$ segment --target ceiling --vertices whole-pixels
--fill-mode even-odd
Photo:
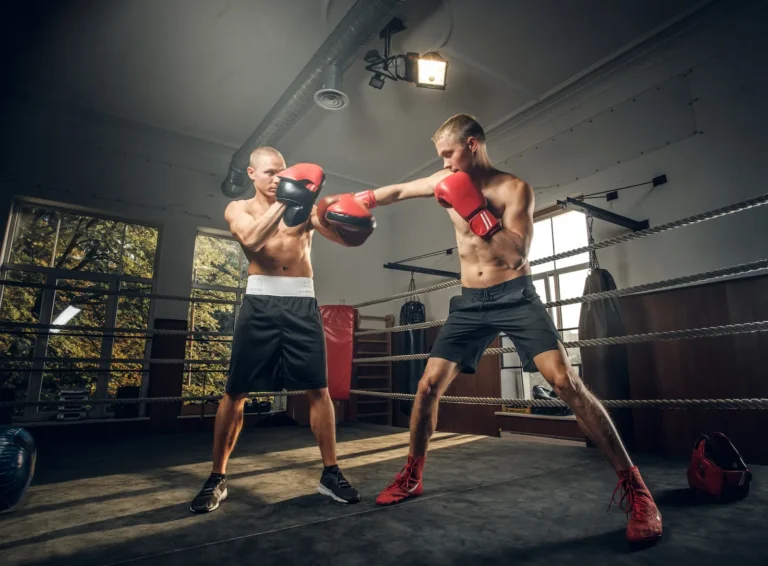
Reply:
[[[8,67],[15,90],[235,148],[244,142],[353,4],[353,0],[29,0],[16,16],[3,19],[13,27],[4,33]],[[400,13],[409,29],[393,37],[394,52],[440,50],[450,64],[446,91],[423,90],[406,83],[389,83],[381,90],[370,89],[362,57],[345,73],[343,88],[350,98],[350,107],[338,113],[314,108],[276,144],[289,161],[315,161],[334,172],[373,185],[391,183],[435,157],[429,137],[443,120],[455,112],[469,112],[489,126],[696,4],[695,0],[645,0],[641,2],[617,2],[613,0],[408,0]],[[381,49],[382,40],[374,39],[369,47]]]

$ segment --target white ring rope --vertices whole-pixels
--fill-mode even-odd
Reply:
[[[590,339],[563,343],[564,348],[575,348],[649,342],[689,338],[714,337],[768,331],[768,321],[758,321],[756,322],[691,329],[669,331],[614,337]],[[134,364],[138,365],[149,364],[163,365],[170,364],[201,365],[229,365],[230,359],[176,359],[154,358],[150,359],[134,358],[84,358],[18,357],[6,356],[4,361],[12,363],[27,364],[31,362],[40,362],[53,364],[80,363],[109,364]],[[421,359],[429,358],[429,353],[375,357],[353,358],[352,363],[372,363]],[[484,351],[484,355],[497,355],[517,351],[512,347],[505,348],[489,348]],[[14,371],[18,366],[2,365],[0,371]],[[98,367],[85,369],[82,371],[109,371],[109,368]],[[48,368],[43,371],[56,371],[55,368]]]
[[[533,261],[529,265],[534,266],[604,248],[647,236],[664,232],[676,228],[688,226],[712,219],[718,218],[766,204],[768,204],[768,193],[764,195],[743,201],[738,203],[657,226],[616,237]],[[358,308],[387,302],[428,292],[452,287],[460,285],[460,281],[451,281],[445,283],[402,293],[379,299],[364,302],[351,306]]]
[[[580,297],[545,303],[544,308],[550,308],[573,304],[590,302],[641,293],[664,288],[669,288],[707,280],[748,273],[768,268],[768,258],[757,261],[733,266],[693,275],[685,276],[609,291],[588,294]],[[15,334],[36,334],[32,332],[16,332],[17,329],[42,330],[57,329],[64,332],[58,335],[67,336],[66,332],[88,332],[95,336],[103,334],[122,334],[131,335],[124,337],[176,336],[215,337],[232,337],[234,332],[209,331],[201,330],[195,331],[171,329],[152,329],[109,327],[100,328],[87,326],[8,322],[0,321],[0,333]],[[447,319],[354,332],[355,336],[373,335],[428,328],[443,325]]]
[[[658,289],[675,287],[697,282],[752,272],[768,268],[768,258],[758,261],[720,269],[693,275],[674,278],[635,286],[626,288],[588,294],[582,296],[543,304],[547,309],[566,305],[589,302],[642,293]],[[447,319],[375,329],[359,331],[355,332],[355,336],[373,335],[428,328],[443,325]]]
[[[768,331],[768,320],[756,322],[681,330],[668,331],[613,337],[590,339],[562,343],[565,348],[576,348],[625,344],[633,344],[654,341],[661,341],[692,338],[714,337]],[[351,361],[358,364],[387,362],[394,361],[403,361],[429,358],[429,353],[356,358]],[[511,353],[517,351],[513,346],[504,348],[487,348],[482,355],[497,355],[505,353]]]
[[[607,408],[651,408],[674,409],[690,408],[699,409],[734,409],[763,410],[768,409],[768,399],[761,398],[747,399],[654,399],[632,400],[599,400]],[[64,406],[103,405],[155,403],[213,402],[223,399],[219,394],[209,396],[163,397],[150,397],[111,399],[53,399],[45,401],[1,401],[0,407],[44,406],[49,405]],[[502,405],[512,408],[541,407],[568,407],[562,400],[547,400],[511,399],[482,397],[442,396],[440,402],[445,403],[479,405]],[[414,400],[417,395],[402,393],[370,391],[351,389],[350,394],[396,400]],[[249,394],[249,401],[269,397],[281,397],[307,394],[305,390],[296,391],[258,392]]]

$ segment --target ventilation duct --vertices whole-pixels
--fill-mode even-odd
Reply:
[[[252,150],[260,145],[274,145],[308,110],[318,94],[320,98],[334,106],[348,98],[339,90],[342,73],[350,66],[361,49],[388,23],[405,0],[357,0],[353,6],[278,101],[243,145],[234,155],[226,178],[221,185],[222,192],[229,198],[240,197],[250,185],[246,170]]]

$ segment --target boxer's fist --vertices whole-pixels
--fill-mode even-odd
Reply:
[[[277,174],[280,179],[276,194],[277,200],[287,205],[283,218],[284,223],[290,227],[297,226],[306,222],[309,217],[314,203],[325,182],[325,176],[322,168],[318,165],[307,163],[299,163]]]
[[[438,183],[434,193],[437,200],[443,207],[452,208],[469,223],[472,232],[480,237],[488,238],[501,229],[501,224],[487,208],[486,200],[483,194],[474,184],[469,175],[463,172],[457,172],[447,177]]]
[[[366,241],[376,227],[376,223],[367,206],[353,194],[342,194],[326,197],[319,202],[317,212],[319,222],[324,227],[330,230],[341,239],[345,246],[360,246]]]

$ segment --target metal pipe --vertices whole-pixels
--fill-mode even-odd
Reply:
[[[251,153],[255,148],[264,145],[274,145],[306,112],[312,105],[315,92],[322,87],[325,69],[329,65],[337,65],[343,72],[351,65],[360,49],[389,22],[405,0],[358,0],[332,32],[252,134],[234,155],[226,178],[221,185],[222,193],[231,198],[241,196],[249,185],[246,171]]]

